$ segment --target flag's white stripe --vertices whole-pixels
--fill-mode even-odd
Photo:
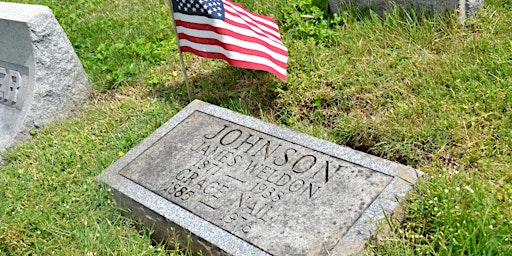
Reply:
[[[216,39],[226,44],[231,44],[236,45],[240,47],[252,50],[256,50],[268,54],[277,60],[286,63],[288,58],[287,56],[277,53],[268,48],[263,45],[258,43],[250,42],[238,39],[234,37],[222,34],[219,34],[212,31],[198,30],[186,28],[179,26],[177,29],[178,33],[182,33],[201,38],[211,38]]]
[[[272,31],[267,27],[256,24],[256,25],[248,23],[247,18],[243,16],[241,17],[237,16],[233,16],[232,14],[226,12],[225,17],[226,20],[230,20],[237,23],[242,24],[244,24],[249,27],[253,30],[261,34],[263,34],[273,40],[278,42],[280,41],[280,37],[279,32],[275,33],[275,31]]]
[[[205,45],[192,42],[183,39],[179,41],[179,46],[186,46],[190,47],[199,51],[208,52],[219,53],[224,55],[230,59],[242,61],[250,62],[262,65],[267,66],[275,70],[281,74],[286,75],[286,69],[281,67],[268,59],[259,56],[244,54],[239,52],[229,51],[219,46],[213,45]]]
[[[252,21],[253,23],[257,24],[256,26],[252,24],[247,23],[251,20],[244,16],[238,17],[240,16],[234,16],[230,13],[226,12],[225,14],[225,18],[233,21],[237,23],[244,24],[250,27],[256,31],[262,34],[273,36],[272,39],[276,40],[274,36],[280,37],[279,33],[264,26],[260,26],[257,22]],[[225,8],[228,9],[230,8]]]
[[[190,15],[179,13],[175,13],[174,16],[176,20],[180,20],[182,21],[194,23],[211,25],[217,27],[227,29],[232,31],[243,35],[257,38],[277,48],[287,51],[287,49],[282,43],[260,35],[249,29],[241,28],[227,23],[221,20],[208,18],[208,17],[194,15]]]
[[[226,13],[226,18],[228,18],[238,23],[246,24],[251,27],[255,27],[254,26],[253,24],[249,24],[248,22],[254,23],[257,27],[260,33],[271,34],[278,38],[280,38],[280,34],[278,28],[272,29],[266,26],[262,25],[261,25],[259,21],[262,20],[261,18],[257,20],[254,18],[258,18],[257,16],[251,15],[246,14],[246,12],[242,13],[239,11],[225,5],[225,9],[235,13],[239,13],[240,17],[234,16],[229,13]],[[266,21],[270,23],[270,21],[264,20]],[[267,24],[269,23],[264,23]]]
[[[239,13],[244,13],[252,19],[255,20],[259,21],[260,23],[264,23],[275,28],[275,30],[279,30],[278,25],[274,22],[271,21],[267,19],[262,18],[249,11],[245,10],[245,9],[238,6],[228,1],[223,1],[223,2],[225,6],[227,5],[234,9]]]

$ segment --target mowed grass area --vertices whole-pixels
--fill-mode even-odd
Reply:
[[[233,68],[222,62],[184,54],[195,98],[199,99],[299,131],[411,166],[426,173],[404,204],[404,222],[390,221],[388,227],[391,231],[371,241],[364,250],[367,255],[512,255],[512,0],[488,0],[473,20],[459,24],[455,14],[432,18],[391,13],[383,19],[352,10],[329,15],[310,0],[260,1],[239,0],[247,9],[274,17],[279,23],[284,41],[290,52],[288,81],[284,82],[264,72]],[[4,153],[0,173],[0,255],[182,255],[187,251],[170,251],[150,239],[151,231],[124,217],[112,201],[110,189],[96,182],[97,175],[189,103],[181,69],[166,0],[122,1],[79,0],[33,0],[20,2],[49,5],[64,28],[95,87],[91,102],[73,117],[33,132],[31,140]]]

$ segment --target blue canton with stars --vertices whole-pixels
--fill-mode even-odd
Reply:
[[[221,0],[172,0],[173,7],[173,11],[179,13],[190,15],[195,15],[208,17],[210,18],[224,20],[225,16],[224,10],[224,6]]]

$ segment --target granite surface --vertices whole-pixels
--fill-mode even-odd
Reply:
[[[214,255],[346,255],[358,253],[366,241],[376,229],[379,222],[396,207],[397,203],[414,184],[420,173],[411,168],[328,142],[295,132],[200,101],[194,101],[144,141],[105,171],[99,178],[115,189],[117,203],[132,210],[132,215],[158,230],[162,238],[171,231],[178,241],[186,241],[186,236],[191,236],[195,249]]]
[[[0,151],[11,145],[28,137],[30,130],[44,125],[59,118],[66,117],[81,106],[84,101],[88,99],[92,86],[70,42],[49,8],[45,6],[0,2]]]

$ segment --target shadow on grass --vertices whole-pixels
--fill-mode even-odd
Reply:
[[[224,65],[215,68],[207,67],[204,72],[197,65],[193,65],[187,69],[191,99],[189,100],[186,83],[184,82],[183,75],[179,74],[182,77],[178,81],[165,84],[157,84],[150,93],[152,97],[166,101],[179,101],[178,104],[183,107],[195,99],[201,100],[206,102],[230,109],[243,114],[255,116],[259,116],[261,111],[267,111],[272,105],[277,96],[276,89],[280,82],[271,74],[263,71],[253,70],[247,70]],[[207,59],[198,61],[201,63],[213,62],[217,65],[220,61]]]

